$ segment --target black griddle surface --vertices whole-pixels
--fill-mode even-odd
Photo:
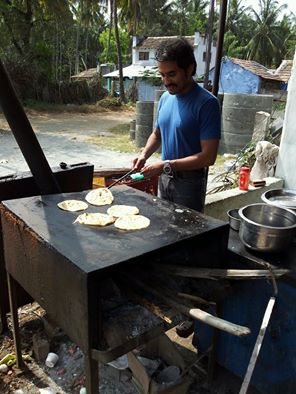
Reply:
[[[73,224],[76,218],[81,212],[67,212],[58,208],[57,203],[66,199],[76,199],[85,201],[85,196],[89,191],[39,196],[3,201],[3,205],[16,216],[50,247],[55,249],[86,273],[94,272],[141,256],[167,246],[199,235],[225,224],[224,222],[211,218],[192,210],[163,200],[135,189],[125,186],[117,186],[111,189],[114,196],[113,204],[136,205],[139,209],[141,214],[148,217],[151,222],[148,228],[135,231],[125,231],[117,229],[113,224],[106,227],[93,227],[82,225],[77,223]],[[85,212],[98,212],[105,213],[110,206],[97,207],[90,205]]]

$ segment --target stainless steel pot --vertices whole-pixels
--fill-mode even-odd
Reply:
[[[275,205],[280,207],[283,208],[291,209],[296,211],[296,190],[291,190],[280,188],[282,189],[275,189],[269,190],[265,192],[261,195],[261,198],[263,202],[271,205]]]
[[[291,210],[268,204],[259,203],[245,206],[239,209],[239,214],[241,221],[239,232],[239,236],[244,245],[253,250],[265,252],[277,252],[286,248],[291,244],[293,237],[296,233],[296,213]]]
[[[240,223],[240,219],[238,211],[238,209],[230,209],[232,210],[228,210],[227,213],[229,219],[229,223],[231,228],[236,231],[239,231]]]

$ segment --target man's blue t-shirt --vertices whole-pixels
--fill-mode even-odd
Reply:
[[[203,88],[196,84],[194,88],[188,93],[176,95],[172,95],[166,92],[161,96],[158,109],[158,118],[155,126],[160,129],[162,144],[162,160],[172,160],[189,156],[201,152],[200,140],[216,139],[220,139],[221,135],[221,126],[220,107],[217,98]]]

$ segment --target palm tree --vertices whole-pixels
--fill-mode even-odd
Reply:
[[[119,37],[118,21],[117,14],[117,0],[111,0],[111,16],[113,13],[114,28],[117,51],[119,78],[119,82],[120,100],[125,103],[125,96],[123,80],[123,67],[122,60],[121,45]]]
[[[258,13],[253,9],[252,10],[253,16],[255,17],[256,25],[253,37],[252,37],[247,46],[248,50],[247,58],[258,62],[268,67],[273,66],[279,56],[279,52],[282,45],[281,37],[279,33],[279,24],[278,19],[280,14],[287,6],[286,4],[278,6],[278,0],[259,0],[259,5],[260,9]]]
[[[120,11],[119,15],[121,22],[122,22],[127,26],[127,30],[129,34],[134,35],[138,34],[140,21],[141,21],[142,7],[143,0],[119,0],[118,3],[119,8],[120,6]],[[148,3],[150,3],[150,0],[148,0]]]
[[[239,32],[240,21],[241,21],[245,13],[246,9],[246,7],[241,5],[242,1],[243,0],[230,0],[228,7],[226,26],[226,30],[231,32],[232,33],[236,36],[238,36]]]

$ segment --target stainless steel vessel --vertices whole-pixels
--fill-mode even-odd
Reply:
[[[240,223],[241,220],[240,219],[238,211],[240,211],[237,209],[230,209],[232,210],[228,210],[227,213],[229,219],[229,223],[231,228],[236,231],[239,231]]]
[[[271,205],[260,203],[245,206],[239,209],[239,215],[241,219],[239,232],[239,236],[244,245],[253,250],[265,252],[278,252],[288,247],[291,243],[296,231],[296,213],[291,210]]]
[[[275,205],[280,207],[289,209],[296,210],[296,190],[291,190],[280,188],[282,189],[275,189],[269,190],[262,194],[261,198],[263,202],[271,205]]]

